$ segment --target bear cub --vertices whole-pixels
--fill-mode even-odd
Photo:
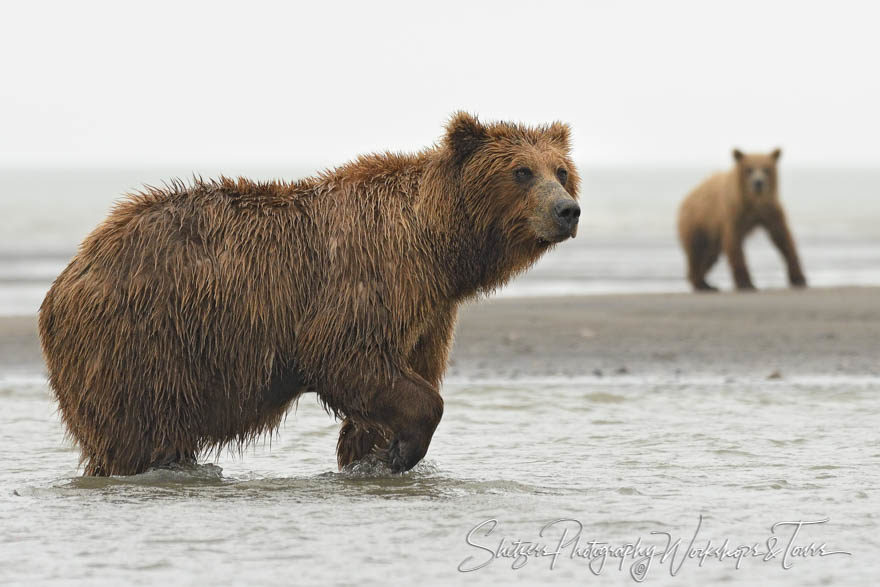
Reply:
[[[753,290],[754,286],[744,258],[743,243],[746,236],[758,226],[765,228],[787,264],[789,282],[794,287],[806,287],[806,280],[801,267],[793,238],[778,196],[778,181],[777,164],[781,154],[780,148],[768,154],[746,154],[737,149],[732,152],[735,163],[730,171],[713,174],[687,195],[680,206],[678,218],[679,239],[687,258],[688,279],[695,291],[716,291],[717,289],[706,282],[705,277],[722,252],[726,255],[736,288],[740,290]]]

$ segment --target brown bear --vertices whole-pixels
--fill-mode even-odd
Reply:
[[[294,183],[222,179],[146,189],[123,200],[82,244],[78,253],[55,281],[40,308],[39,329],[50,381],[68,432],[80,446],[86,475],[127,475],[174,463],[193,463],[201,455],[225,446],[240,448],[277,426],[292,403],[304,392],[315,392],[324,406],[343,421],[337,448],[339,468],[372,454],[396,472],[409,470],[425,455],[444,408],[438,388],[446,366],[459,303],[496,288],[532,264],[555,244],[575,235],[578,224],[578,174],[569,156],[569,127],[559,123],[534,128],[506,122],[487,124],[464,112],[452,117],[440,144],[415,154],[374,154]]]
[[[705,277],[723,250],[728,260],[737,289],[751,291],[754,287],[743,255],[743,240],[755,227],[763,226],[787,262],[789,280],[792,286],[803,287],[806,283],[792,236],[778,196],[777,164],[782,152],[779,148],[768,154],[745,154],[736,148],[733,152],[735,164],[731,170],[712,175],[686,196],[679,209],[678,222],[679,239],[687,257],[688,271],[687,276],[694,289],[700,291],[713,291],[717,289],[706,282]]]

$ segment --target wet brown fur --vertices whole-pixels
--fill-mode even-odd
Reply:
[[[294,183],[222,179],[147,189],[124,199],[86,240],[47,294],[40,311],[39,328],[50,380],[69,434],[79,445],[87,475],[128,475],[166,464],[189,462],[225,446],[240,448],[276,428],[293,402],[304,392],[315,391],[328,410],[345,419],[337,448],[340,467],[375,452],[403,471],[423,457],[444,408],[438,389],[450,349],[458,304],[479,293],[489,292],[529,266],[556,241],[544,238],[546,206],[537,188],[516,184],[511,170],[529,164],[544,179],[562,165],[570,173],[564,189],[576,198],[579,178],[568,156],[568,127],[559,123],[535,129],[508,123],[485,124],[462,112],[448,123],[446,136],[437,146],[415,154],[370,154],[333,170]]]
[[[741,290],[753,290],[754,286],[743,255],[743,242],[750,232],[759,227],[765,228],[786,262],[790,283],[796,287],[806,286],[806,282],[786,216],[778,196],[778,182],[777,163],[782,151],[778,149],[768,154],[745,154],[737,150],[733,152],[735,164],[731,170],[712,175],[688,194],[680,206],[678,220],[679,239],[687,257],[689,281],[694,289],[700,291],[712,291],[716,289],[705,281],[705,277],[722,252],[727,257],[736,287]],[[767,170],[767,188],[760,193],[755,193],[747,180],[748,171],[754,169]]]

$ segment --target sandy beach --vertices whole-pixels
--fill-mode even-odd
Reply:
[[[752,293],[624,295],[498,300],[467,306],[461,316],[449,375],[565,376],[630,374],[639,375],[783,375],[875,375],[880,373],[880,288],[831,288],[799,290],[769,290]]]
[[[471,378],[569,376],[618,376],[623,374],[656,376],[695,375],[744,375],[760,377],[775,375],[878,375],[880,366],[880,288],[831,288],[802,290],[771,290],[754,293],[620,295],[542,298],[490,299],[465,305],[461,313],[448,376]],[[5,371],[33,373],[42,369],[35,317],[0,317],[0,364]]]

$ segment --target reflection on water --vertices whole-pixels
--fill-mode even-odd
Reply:
[[[541,526],[560,517],[579,520],[590,539],[613,541],[656,540],[660,530],[689,540],[702,514],[701,536],[740,543],[765,540],[773,523],[793,519],[831,521],[804,532],[804,542],[819,541],[854,553],[852,557],[805,558],[786,571],[778,563],[747,559],[739,571],[731,561],[689,565],[673,581],[660,566],[651,572],[657,579],[698,585],[736,579],[744,584],[867,584],[876,572],[880,532],[877,431],[879,379],[870,377],[782,379],[658,378],[623,375],[602,378],[450,381],[445,385],[446,411],[426,460],[411,472],[395,476],[373,466],[335,471],[336,424],[315,403],[303,402],[272,442],[193,467],[156,470],[132,477],[97,479],[78,476],[76,451],[66,444],[44,381],[34,376],[0,380],[0,446],[5,446],[0,472],[0,582],[78,582],[91,585],[130,583],[297,584],[359,583],[447,584],[464,580],[456,569],[466,557],[484,553],[465,542],[466,533],[484,520],[497,519],[498,531],[489,538],[537,539]],[[478,583],[596,580],[578,560],[566,559],[550,571],[546,560],[531,560],[524,568],[512,572],[509,560],[499,560],[465,578]],[[611,567],[602,572],[603,581],[628,585],[628,574]]]

